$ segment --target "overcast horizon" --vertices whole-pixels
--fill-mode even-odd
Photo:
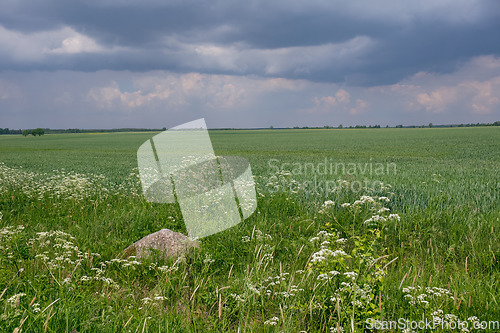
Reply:
[[[73,1],[51,0],[35,3],[24,0],[6,0],[0,13],[0,127],[19,128],[166,128],[204,117],[209,128],[243,128],[376,125],[380,126],[476,123],[491,123],[500,120],[500,2],[495,0],[353,1],[251,1],[241,2],[219,1],[168,1],[150,0],[139,2],[127,0]]]

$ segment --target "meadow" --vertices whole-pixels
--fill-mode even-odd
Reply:
[[[249,160],[256,183],[258,207],[251,217],[234,227],[200,240],[200,247],[179,258],[117,258],[120,252],[138,239],[163,228],[186,233],[179,205],[148,203],[142,195],[138,176],[136,151],[142,143],[158,133],[57,134],[40,136],[0,135],[0,332],[287,332],[435,332],[499,331],[500,311],[500,127],[477,127],[473,128],[220,130],[209,131],[216,155],[242,156]],[[433,329],[417,325],[432,321]]]

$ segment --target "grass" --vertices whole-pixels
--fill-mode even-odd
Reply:
[[[388,321],[426,319],[447,322],[487,323],[499,320],[500,247],[498,238],[500,211],[500,128],[322,130],[210,131],[215,154],[243,156],[249,160],[257,183],[258,209],[250,218],[230,229],[203,239],[200,247],[181,259],[140,261],[133,258],[112,261],[121,250],[142,237],[163,228],[186,232],[178,205],[147,203],[141,195],[136,170],[136,148],[157,133],[66,134],[37,137],[0,136],[0,232],[0,306],[0,331],[51,332],[201,332],[211,331],[270,332],[326,332],[370,330],[369,317],[378,320],[379,328]],[[320,172],[326,158],[326,164],[344,166],[349,172]],[[385,172],[368,172],[371,167],[396,165]]]

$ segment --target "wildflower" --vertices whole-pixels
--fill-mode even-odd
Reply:
[[[237,294],[231,293],[230,296],[234,298],[237,302],[241,302],[241,303],[245,302],[245,299],[239,295]]]
[[[332,278],[328,275],[329,274],[323,273],[319,275],[318,274],[317,280],[329,280]]]
[[[17,294],[16,294],[7,299],[7,303],[12,305],[14,308],[18,306],[19,306],[20,301],[21,297],[26,296],[26,294],[24,293],[19,293]]]
[[[312,256],[311,263],[319,262],[318,263],[325,261],[327,257],[333,255],[333,251],[332,251],[328,249],[321,249],[321,250],[315,253],[314,252]]]
[[[205,256],[205,260],[204,258],[203,263],[209,265],[214,262],[216,261],[214,260],[213,260],[210,254],[206,254]]]
[[[349,207],[352,205],[349,203],[344,203],[340,205],[342,206],[340,207],[345,208]]]
[[[264,323],[265,325],[276,326],[278,324],[279,320],[279,318],[278,317],[274,317],[270,319],[265,321]]]
[[[389,220],[393,220],[400,221],[400,216],[397,214],[390,214],[387,219]]]
[[[40,312],[41,308],[40,310],[40,304],[38,303],[33,303],[31,307],[33,308],[31,310],[34,312],[32,313],[36,313]]]
[[[322,206],[323,207],[325,208],[331,206],[335,205],[335,202],[331,200],[328,200],[324,202]]]
[[[450,314],[445,314],[444,317],[446,320],[451,321],[457,321],[458,317],[456,315]]]
[[[330,328],[330,333],[343,333],[344,331],[344,329],[340,326],[337,327],[333,326],[331,327]]]
[[[347,256],[347,253],[342,250],[337,250],[333,251],[332,255],[335,257],[340,256]]]
[[[353,306],[358,307],[363,307],[363,305],[361,301],[357,300],[353,300],[351,303]]]
[[[379,222],[385,222],[386,220],[387,219],[379,215],[375,215],[370,218],[364,221],[365,224],[372,224],[372,222],[378,223]]]

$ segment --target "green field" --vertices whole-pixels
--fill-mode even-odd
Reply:
[[[51,332],[279,332],[370,332],[369,318],[380,320],[379,324],[404,318],[409,321],[442,321],[433,331],[461,331],[445,324],[464,322],[472,332],[473,325],[489,325],[489,331],[499,331],[500,309],[500,127],[475,128],[261,130],[209,131],[216,155],[235,155],[249,159],[259,195],[256,213],[239,225],[201,240],[200,246],[181,259],[139,261],[132,258],[111,261],[126,247],[146,235],[164,228],[186,233],[178,205],[148,203],[142,196],[138,177],[136,153],[141,143],[158,133],[58,134],[39,137],[0,135],[0,332]]]

